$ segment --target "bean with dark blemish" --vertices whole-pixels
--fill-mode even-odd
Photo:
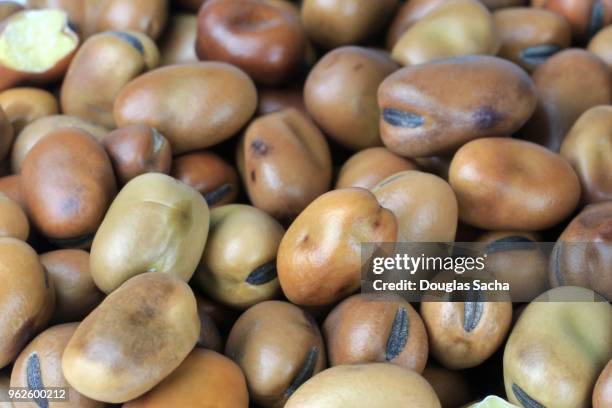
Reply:
[[[593,400],[593,389],[598,377],[612,356],[612,305],[592,290],[571,286],[566,286],[548,290],[526,306],[513,328],[505,347],[503,358],[503,371],[506,394],[510,403],[528,408],[535,407],[591,407]]]
[[[50,327],[33,339],[21,353],[15,362],[11,376],[11,387],[17,387],[40,392],[39,397],[35,397],[27,406],[34,408],[60,408],[67,403],[44,396],[44,391],[53,388],[60,388],[65,389],[67,398],[71,404],[80,408],[101,408],[105,406],[103,402],[95,401],[84,396],[69,385],[62,372],[62,355],[67,344],[77,328],[78,323],[70,323]]]
[[[250,308],[238,319],[231,331],[226,346],[226,355],[236,361],[245,374],[252,400],[264,408],[281,407],[299,385],[307,380],[313,375],[325,368],[325,348],[321,334],[317,326],[311,324],[311,319],[305,318],[305,312],[288,302],[272,301],[265,301]]]
[[[237,152],[237,162],[250,199],[254,206],[263,210],[277,219],[285,221],[291,220],[298,214],[314,199],[330,188],[332,168],[330,150],[322,133],[306,115],[292,108],[261,116],[252,122],[246,130]]]
[[[53,312],[55,295],[53,286],[46,287],[45,282],[44,269],[36,253],[28,244],[14,238],[0,238],[0,280],[2,284],[0,288],[0,340],[0,368],[7,366],[22,351],[33,335],[47,324]]]
[[[502,41],[502,46],[499,55],[521,66],[530,72],[543,63],[554,54],[570,46],[571,42],[571,28],[568,22],[560,15],[552,11],[533,8],[521,7],[517,8],[506,8],[495,11],[493,17]]]
[[[543,7],[561,15],[570,23],[573,37],[580,42],[588,40],[602,28],[612,22],[612,2],[609,0],[549,0],[543,3]]]
[[[478,366],[494,354],[503,343],[509,331],[512,317],[512,302],[439,302],[422,302],[421,307],[421,314],[429,335],[431,352],[435,359],[447,368],[454,369],[463,369]]]
[[[55,239],[69,239],[94,233],[102,221],[104,215],[116,193],[116,184],[111,163],[102,146],[98,143],[86,132],[75,128],[65,128],[53,132],[37,143],[30,151],[22,165],[22,174],[24,179],[29,181],[22,186],[32,223],[47,237]]]
[[[347,298],[333,309],[323,324],[323,331],[326,341],[330,365],[358,364],[376,362],[390,362],[420,372],[424,369],[428,356],[428,337],[422,319],[409,303],[396,295],[381,295],[359,294]]]
[[[199,191],[205,198],[210,208],[213,208],[234,202],[240,189],[238,173],[235,168],[213,152],[201,151],[184,155],[174,158],[170,175]]]
[[[111,403],[121,403],[139,397],[154,387],[179,366],[195,345],[200,333],[200,326],[194,294],[187,284],[179,279],[163,273],[150,273],[136,276],[125,283],[111,294],[90,314],[82,321],[66,346],[62,360],[62,370],[67,381],[79,392],[95,400]],[[93,366],[96,370],[97,376],[90,375]]]
[[[195,279],[205,293],[221,303],[237,308],[245,309],[261,301],[268,300],[280,295],[280,290],[276,272],[276,259],[278,247],[285,231],[283,227],[273,218],[261,210],[247,205],[233,204],[216,208],[211,211],[210,231],[202,259],[195,275]]]
[[[496,57],[482,56],[467,56],[469,57],[452,58],[406,67],[396,72],[383,81],[378,92],[378,103],[383,114],[380,120],[382,140],[389,150],[405,157],[424,157],[452,152],[465,143],[473,139],[489,136],[509,136],[523,125],[535,110],[537,98],[534,85],[528,75],[516,65]]]

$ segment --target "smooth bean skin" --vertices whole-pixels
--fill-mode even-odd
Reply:
[[[555,12],[562,16],[571,24],[573,37],[579,40],[588,40],[602,28],[612,22],[612,1],[608,0],[548,0],[543,2],[539,0],[532,0],[532,5],[539,6],[535,3],[544,3],[540,6]]]
[[[439,6],[448,1],[446,0],[412,0],[403,3],[395,15],[390,26],[388,28],[386,40],[386,48],[391,51],[402,35],[413,25]]]
[[[556,54],[548,59],[536,69],[532,76],[538,95],[538,104],[533,116],[518,133],[519,137],[542,145],[553,151],[558,152],[567,133],[579,117],[586,111],[594,106],[610,104],[612,100],[612,78],[605,63],[597,56],[583,49],[570,48]]]
[[[514,302],[529,301],[551,288],[548,281],[548,258],[536,243],[541,241],[541,237],[534,233],[527,233],[519,231],[491,231],[480,236],[477,241],[486,244],[485,250],[489,248],[485,262],[485,270],[492,278],[510,284],[510,297]],[[521,248],[520,242],[532,245],[532,248]]]
[[[376,99],[378,87],[383,80],[398,68],[386,52],[360,47],[348,46],[335,49],[325,55],[311,70],[304,86],[304,100],[309,113],[326,134],[342,145],[357,150],[382,144],[377,123],[380,114]]]
[[[381,296],[358,294],[346,299],[336,306],[327,317],[322,327],[327,347],[330,366],[379,362],[389,362],[421,373],[426,365],[428,354],[428,337],[422,319],[410,304],[398,296]],[[402,347],[396,347],[397,343]]]
[[[203,63],[177,65],[158,68],[138,77],[123,87],[114,103],[114,118],[119,127],[141,123],[158,129],[170,142],[174,155],[214,145],[234,135],[248,121],[255,111],[257,103],[257,92],[251,79],[242,71],[228,64],[219,62],[201,62]],[[184,100],[189,95],[189,104],[185,105]]]
[[[12,237],[24,241],[26,241],[29,235],[30,228],[28,219],[22,207],[15,201],[2,192],[0,192],[0,237]]]
[[[381,110],[380,127],[383,142],[390,151],[405,157],[428,157],[452,152],[468,141],[481,137],[510,135],[521,127],[530,118],[536,107],[537,98],[533,83],[527,74],[515,64],[495,57],[485,56],[469,56],[441,60],[403,68],[385,79],[378,90],[378,102]]]
[[[288,397],[305,381],[325,368],[326,362],[324,342],[316,322],[308,313],[287,302],[275,301],[265,301],[250,308],[237,320],[230,333],[226,345],[225,354],[234,360],[242,369],[246,378],[251,399],[263,407],[283,407]]]
[[[612,277],[610,273],[610,266],[612,262],[612,202],[607,201],[586,206],[568,225],[559,237],[551,256],[549,271],[550,282],[553,287],[570,285],[591,289],[612,302]]]
[[[248,126],[237,150],[237,163],[249,197],[254,206],[263,210],[279,220],[291,220],[301,212],[311,202],[330,188],[332,173],[332,167],[330,150],[323,134],[307,116],[297,110],[290,108],[257,118]]]
[[[147,173],[159,173],[168,174],[171,168],[172,158],[171,148],[167,139],[156,129],[146,125],[130,125],[110,132],[103,140],[104,147],[110,158],[117,176],[121,184],[125,184],[135,177]]]
[[[278,247],[285,231],[283,227],[273,218],[257,208],[240,204],[217,207],[211,211],[210,231],[202,259],[195,275],[195,279],[204,292],[219,302],[238,309],[245,309],[257,303],[274,298],[279,294],[280,288],[276,273],[276,258]]]
[[[583,113],[570,130],[561,146],[561,155],[569,161],[581,180],[583,202],[588,203],[600,202],[612,200],[612,160],[612,106],[597,106]]]
[[[423,302],[420,309],[423,320],[429,334],[431,351],[436,360],[446,367],[454,370],[474,367],[479,365],[486,360],[501,347],[510,329],[512,318],[512,302]],[[480,313],[470,317],[468,307],[482,309]]]
[[[17,136],[13,145],[11,153],[11,167],[13,174],[20,174],[23,161],[33,146],[50,133],[66,127],[80,129],[88,133],[96,140],[101,142],[108,132],[108,129],[94,124],[86,120],[76,117],[67,115],[50,115],[35,120],[24,128]]]
[[[199,336],[200,326],[195,298],[192,291],[185,282],[166,274],[152,273],[133,277],[110,295],[91,313],[82,321],[66,347],[62,359],[62,369],[67,382],[82,394],[96,400],[112,403],[121,403],[139,397],[157,385],[180,365],[194,347]]]
[[[59,323],[79,321],[86,317],[106,297],[94,284],[90,270],[90,256],[87,251],[75,249],[64,249],[51,251],[40,255],[40,261],[47,272],[55,287],[56,301],[52,321]]]
[[[244,375],[238,365],[223,355],[210,350],[194,349],[177,369],[152,390],[143,396],[124,404],[123,408],[153,408],[203,406],[207,405],[222,408],[248,408],[249,397]]]
[[[469,381],[459,372],[430,364],[423,370],[422,375],[433,388],[443,407],[461,407],[466,406],[469,402],[473,400],[469,385]]]
[[[240,187],[239,177],[235,168],[219,156],[211,152],[205,151],[200,151],[177,157],[173,160],[171,172],[171,176],[190,186],[200,192],[205,198],[208,204],[211,209],[219,206],[232,203],[236,200]]]
[[[193,63],[198,61],[194,45],[197,38],[197,17],[191,14],[181,13],[172,15],[169,19],[168,25],[160,41],[159,46],[161,59],[159,64],[162,66],[185,63]]]
[[[158,173],[149,173],[134,178],[122,189],[110,207],[96,233],[91,250],[91,273],[95,283],[104,293],[110,293],[131,277],[148,272],[154,272],[172,275],[188,282],[196,269],[206,242],[209,226],[209,209],[203,197],[194,189],[168,176]]]
[[[490,13],[478,0],[450,0],[440,5],[424,16],[401,35],[392,49],[392,58],[404,66],[414,65],[451,57],[476,54],[487,55],[495,55],[498,51],[501,44]]]
[[[498,55],[519,65],[530,72],[546,61],[550,57],[561,50],[567,48],[571,45],[571,28],[568,22],[556,13],[546,10],[523,7],[503,8],[493,13],[493,19],[500,36],[502,45]]]
[[[113,116],[113,105],[121,89],[129,82],[144,72],[157,67],[159,60],[159,52],[153,40],[141,33],[130,31],[111,31],[97,34],[87,39],[79,49],[72,61],[62,84],[60,98],[63,113],[74,116],[80,117],[100,126],[111,128],[117,127]]]
[[[396,218],[398,226],[398,232],[397,241],[402,242],[451,242],[455,240],[458,220],[458,206],[455,194],[447,182],[437,176],[419,171],[409,170],[392,175],[378,183],[372,190],[381,206],[393,212]]]
[[[50,297],[54,298],[54,289],[45,272],[35,251],[25,242],[12,238],[1,237],[0,242],[0,278],[3,283],[0,287],[0,339],[0,368],[4,368],[12,362],[36,333],[47,323],[53,310],[53,303],[48,301]]]
[[[485,138],[470,142],[462,147],[453,158],[450,169],[450,184],[457,195],[460,220],[470,225],[489,230],[501,230],[538,231],[554,226],[569,216],[578,204],[581,192],[579,180],[576,174],[567,161],[560,156],[536,144],[520,140],[504,138]]]
[[[283,1],[249,0],[210,0],[203,5],[198,14],[198,28],[196,44],[196,52],[200,60],[216,60],[230,63],[242,69],[258,83],[271,84],[282,83],[294,74],[305,57],[307,41],[298,11],[289,3]]]
[[[596,384],[593,394],[593,408],[604,408],[612,404],[612,358],[608,363],[605,368],[601,373]]]
[[[399,4],[398,0],[382,0],[373,2],[369,0],[304,0],[302,4],[301,13],[304,26],[309,38],[323,48],[330,49],[345,45],[360,43],[370,38],[380,29]]]
[[[27,205],[25,202],[21,185],[21,175],[9,175],[11,176],[0,177],[0,191],[4,194],[9,198],[19,204],[19,205],[27,215]]]
[[[32,147],[23,163],[22,172],[23,180],[27,180],[22,186],[32,223],[46,236],[57,241],[60,246],[74,246],[87,245],[98,228],[116,192],[116,185],[111,163],[102,146],[87,133],[75,128],[64,128],[49,134]]]
[[[375,196],[367,190],[358,188],[347,188],[326,193],[315,200],[300,214],[290,226],[282,239],[277,256],[277,270],[280,283],[284,293],[291,302],[299,305],[312,306],[329,305],[346,297],[359,288],[361,279],[360,242],[393,242],[397,239],[398,225],[396,219],[392,212],[381,207],[378,203]]]
[[[328,369],[310,379],[296,391],[286,404],[285,408],[306,408],[310,407],[327,408],[343,407],[348,408],[357,408],[366,406],[372,408],[397,407],[401,406],[419,408],[440,408],[441,405],[433,389],[424,378],[414,371],[388,363],[363,364],[336,366]]]
[[[337,189],[352,187],[358,187],[371,190],[380,182],[393,174],[405,171],[418,169],[416,163],[408,159],[403,158],[391,152],[387,149],[383,147],[374,147],[362,150],[356,153],[345,162],[340,170],[335,187]]]
[[[598,56],[603,60],[604,60],[609,67],[612,67],[612,26],[608,26],[608,27],[601,29],[591,40],[588,45],[588,50]]]
[[[13,88],[0,93],[0,106],[11,123],[16,136],[30,123],[39,118],[52,115],[59,114],[59,105],[56,97],[46,90],[35,88]]]
[[[101,408],[107,405],[102,402],[95,401],[80,394],[68,384],[62,372],[62,355],[67,344],[77,328],[78,323],[70,323],[52,326],[34,338],[20,354],[16,361],[11,374],[11,387],[20,387],[30,390],[36,389],[35,384],[44,385],[45,388],[56,387],[65,389],[71,405],[80,408]],[[41,398],[34,401],[16,404],[21,407],[40,408],[41,405],[51,408],[60,408],[66,404],[60,401],[50,401],[46,398]]]
[[[597,294],[587,289],[569,286],[552,289],[527,306],[512,331],[505,348],[503,360],[504,381],[507,395],[511,403],[525,406],[529,400],[535,401],[543,406],[565,408],[591,406],[593,388],[598,376],[612,356],[612,306],[607,302],[603,302]]]

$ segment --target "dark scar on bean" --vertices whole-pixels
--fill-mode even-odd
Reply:
[[[246,279],[246,282],[252,285],[262,285],[271,281],[277,277],[276,262],[276,258],[256,268],[250,273]]]
[[[417,128],[422,126],[425,122],[423,117],[414,113],[392,108],[388,108],[383,110],[383,117],[384,121],[391,125],[396,127],[411,128]]]
[[[406,346],[409,334],[409,321],[407,311],[404,307],[399,307],[397,311],[394,319],[389,337],[387,342],[386,353],[385,357],[388,362],[399,356]]]

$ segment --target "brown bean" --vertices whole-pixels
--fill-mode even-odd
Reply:
[[[211,212],[211,226],[203,256],[194,278],[205,293],[219,302],[238,309],[245,309],[262,301],[272,299],[280,294],[280,289],[276,271],[276,260],[278,247],[285,231],[277,221],[266,213],[254,207],[238,204],[218,207]]]
[[[0,192],[0,237],[12,237],[24,241],[26,241],[29,235],[29,224],[27,216],[21,206],[2,192]]]
[[[13,145],[11,156],[11,160],[12,170],[14,174],[20,174],[22,163],[28,153],[35,144],[48,134],[63,128],[67,127],[80,129],[90,134],[96,140],[101,142],[108,132],[106,128],[98,126],[88,121],[76,117],[65,115],[52,115],[37,119],[28,125],[18,134]]]
[[[46,236],[56,241],[58,245],[69,247],[87,245],[91,240],[117,191],[111,164],[101,145],[85,132],[77,129],[64,128],[48,135],[34,146],[24,160],[22,170],[23,180],[27,180],[22,186],[32,223]]]
[[[409,28],[447,0],[410,0],[402,4],[396,14],[387,32],[386,44],[387,50],[392,50],[399,39]]]
[[[363,0],[303,0],[301,13],[304,26],[309,38],[322,47],[329,49],[345,45],[361,43],[372,37],[381,29],[383,24],[389,19],[399,3],[397,0],[381,0],[377,1]]]
[[[504,138],[486,138],[473,141],[462,147],[456,154],[451,164],[450,173],[450,183],[457,195],[460,219],[467,224],[490,230],[512,230],[535,231],[549,228],[563,221],[576,207],[580,198],[580,184],[577,176],[569,164],[560,156],[536,144],[519,140]]]
[[[608,27],[601,29],[591,40],[588,45],[588,50],[598,56],[607,63],[608,67],[612,67],[612,26],[608,26]]]
[[[172,154],[169,142],[163,135],[154,128],[146,125],[129,125],[109,133],[103,140],[103,144],[110,158],[119,181],[123,184],[140,175],[147,173],[161,173],[168,174],[171,168]]]
[[[19,134],[26,126],[35,120],[42,117],[59,114],[59,107],[57,98],[49,92],[41,89],[33,88],[13,88],[0,93],[0,105],[12,125],[15,135]]]
[[[489,302],[476,300],[465,302],[422,302],[421,307],[421,314],[429,335],[431,352],[438,362],[450,369],[463,369],[477,366],[489,358],[503,343],[509,331],[512,318],[512,302]]]
[[[175,158],[172,165],[171,175],[177,179],[197,190],[204,196],[210,208],[214,208],[222,205],[229,204],[235,201],[240,189],[239,178],[236,170],[228,163],[220,157],[211,152],[203,151],[188,154]]]
[[[284,293],[290,301],[298,305],[317,306],[328,305],[340,300],[349,295],[359,288],[361,276],[360,242],[392,242],[396,240],[398,228],[395,217],[391,211],[380,207],[374,195],[366,190],[358,188],[347,188],[326,193],[315,200],[295,219],[282,239],[277,256],[277,269],[280,283]]]
[[[602,202],[587,206],[573,219],[559,237],[551,256],[549,273],[551,286],[578,286],[594,290],[612,302],[612,277],[610,273],[610,266],[612,262],[612,202]]]
[[[595,387],[593,394],[593,408],[604,408],[608,406],[612,405],[612,358],[608,363],[605,368],[600,375]]]
[[[612,1],[608,0],[548,0],[543,2],[542,6],[561,15],[571,24],[573,36],[578,40],[589,39],[602,28],[612,22]],[[536,5],[536,0],[532,0],[532,4]]]
[[[382,140],[392,152],[408,157],[424,157],[451,152],[470,140],[481,137],[510,135],[517,130],[529,119],[536,107],[536,95],[534,85],[526,73],[516,65],[498,58],[486,56],[470,56],[450,59],[403,68],[390,76],[381,84],[378,93],[378,103],[382,112],[380,123]]]
[[[305,114],[308,114],[303,98],[302,91],[301,89],[293,88],[288,88],[284,89],[280,88],[264,88],[259,90],[259,99],[257,111],[257,116],[265,115],[289,108],[293,108]]]
[[[286,109],[281,111],[263,116],[253,121],[246,130],[237,152],[238,166],[249,197],[254,206],[261,209],[280,220],[291,220],[297,215],[311,202],[330,188],[332,172],[331,156],[328,145],[322,133],[307,116],[294,109]]]
[[[27,206],[21,185],[21,175],[12,175],[10,176],[0,177],[0,192],[4,193],[7,197],[19,204],[26,214],[27,216]]]
[[[87,251],[70,249],[47,252],[41,255],[40,260],[54,284],[56,295],[56,304],[53,316],[53,321],[62,323],[67,322],[80,321],[85,317],[104,299],[104,295],[95,285],[92,278],[89,265],[90,257]]]
[[[457,199],[449,184],[437,176],[422,172],[409,170],[392,175],[378,183],[372,190],[381,206],[393,212],[396,218],[398,226],[397,240],[401,242],[454,242],[458,219],[458,210]]]
[[[297,388],[315,374],[326,367],[325,348],[321,334],[314,319],[306,312],[288,302],[272,301],[265,301],[250,308],[238,319],[231,331],[226,346],[226,355],[233,359],[242,369],[246,377],[251,399],[263,407],[282,407],[286,401]]]
[[[249,398],[245,378],[238,365],[226,357],[213,351],[208,350],[194,349],[177,369],[152,390],[140,398],[131,401],[123,405],[124,408],[180,407],[199,406],[213,406],[217,408],[248,408]]]
[[[598,106],[588,110],[580,116],[565,138],[561,147],[561,155],[568,160],[580,178],[584,203],[591,203],[612,200],[612,158],[612,106]]]
[[[336,306],[328,316],[322,326],[328,351],[330,366],[376,362],[390,362],[422,373],[428,358],[428,337],[422,319],[409,303],[398,296],[356,294],[346,299]]]
[[[42,266],[36,253],[31,247],[22,241],[12,238],[0,238],[0,279],[4,282],[0,286],[0,331],[0,368],[7,366],[21,351],[32,337],[47,323],[50,316],[49,311],[53,312],[53,304],[49,302],[49,298],[52,294],[54,289]]]
[[[98,125],[114,129],[113,107],[115,100],[124,86],[133,79],[145,72],[156,67],[159,62],[159,52],[154,42],[147,36],[138,32],[120,31],[110,31],[94,35],[87,39],[79,49],[72,61],[62,84],[60,99],[63,113],[79,117]]]
[[[198,14],[198,31],[196,45],[196,53],[201,60],[217,60],[230,63],[242,69],[257,82],[268,84],[275,84],[283,82],[295,72],[304,59],[306,48],[306,37],[300,21],[299,12],[288,3],[279,6],[280,1],[250,0],[210,0],[203,5]]]
[[[418,170],[417,165],[412,161],[398,156],[383,147],[374,147],[362,150],[356,153],[345,162],[340,170],[335,188],[338,189],[352,187],[359,187],[372,190],[379,182],[396,173],[409,170]]]
[[[422,375],[433,388],[443,407],[462,407],[469,403],[473,399],[468,380],[462,373],[433,365],[428,365],[424,370]]]
[[[388,363],[373,363],[369,364],[338,366],[330,368],[315,376],[298,389],[289,400],[284,408],[336,408],[340,400],[343,407],[361,407],[376,408],[399,407],[424,408],[441,408],[440,402],[433,389],[426,380],[414,371]]]
[[[159,44],[161,59],[160,65],[164,66],[183,63],[192,63],[198,61],[194,45],[197,38],[197,16],[190,14],[175,14],[170,17],[167,27]]]
[[[424,16],[401,35],[393,47],[392,52],[393,59],[404,66],[413,65],[450,57],[478,54],[485,55],[496,55],[501,45],[493,20],[489,11],[478,0],[452,0],[443,3]]]
[[[567,133],[578,118],[586,111],[592,107],[599,105],[610,104],[612,100],[612,79],[604,62],[594,54],[582,49],[567,49],[556,54],[539,66],[533,74],[533,79],[537,90],[538,98],[537,108],[533,116],[525,125],[518,134],[520,138],[535,142],[547,147],[557,153]]]
[[[129,280],[105,299],[98,307],[81,322],[65,349],[62,360],[63,373],[69,384],[82,394],[98,401],[120,403],[139,397],[159,383],[178,367],[195,345],[200,331],[195,297],[186,283],[167,274],[151,273],[137,276]]]
[[[249,77],[242,71],[228,64],[217,62],[202,62],[204,63],[178,65],[159,68],[140,76],[123,87],[115,102],[114,109],[115,121],[119,127],[142,123],[158,129],[170,142],[174,155],[214,145],[232,136],[248,121],[255,111],[257,102],[256,89]],[[186,95],[190,95],[188,104],[184,103]]]
[[[537,245],[541,238],[536,234],[517,231],[496,231],[484,233],[476,241],[487,244],[484,249],[487,256],[484,262],[486,272],[493,279],[510,284],[509,294],[514,302],[529,301],[549,289],[548,278],[548,258],[544,252],[547,248],[543,245]]]
[[[39,335],[21,352],[14,365],[11,376],[11,387],[28,389],[26,390],[33,392],[55,387],[65,389],[66,395],[72,405],[82,408],[101,408],[107,405],[102,402],[95,401],[82,395],[69,385],[62,372],[61,360],[65,347],[77,328],[78,323],[71,323],[51,327]],[[30,402],[18,404],[19,406],[37,408],[43,407],[60,408],[66,403],[52,400],[45,396],[38,398],[32,398]]]
[[[511,403],[527,407],[590,407],[593,389],[598,375],[612,356],[612,307],[608,302],[604,302],[596,293],[587,289],[568,286],[553,289],[543,294],[528,305],[514,327],[506,345],[503,358],[503,368],[506,393]]]
[[[382,144],[379,133],[378,120],[380,114],[376,99],[378,87],[384,79],[398,68],[386,52],[354,46],[348,46],[335,49],[324,56],[311,70],[304,86],[304,99],[309,113],[326,134],[342,145],[357,150]]]
[[[556,13],[545,10],[524,7],[501,9],[493,13],[494,22],[503,43],[498,55],[521,66],[527,70],[532,71],[556,53],[570,46],[571,42],[571,28],[568,22]]]
[[[200,296],[196,295],[197,306],[200,323],[200,334],[196,346],[202,348],[220,352],[223,350],[223,340],[215,322],[209,311],[209,304]]]

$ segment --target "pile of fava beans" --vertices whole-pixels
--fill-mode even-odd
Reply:
[[[125,407],[202,408],[612,408],[612,0],[0,0],[0,408]],[[361,294],[362,242],[488,242],[585,243],[585,251],[548,258],[520,248],[498,254],[507,279],[534,295],[531,302],[483,301],[410,302],[398,295]],[[543,302],[538,297],[563,299],[571,293],[583,301]]]

